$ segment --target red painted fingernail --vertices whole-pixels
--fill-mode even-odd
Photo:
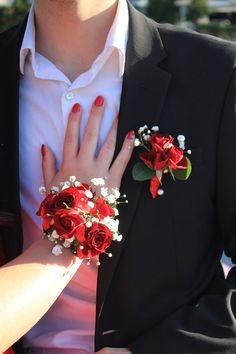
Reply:
[[[41,147],[41,153],[43,157],[44,157],[46,153],[46,149],[44,144],[42,144]]]
[[[80,111],[81,107],[79,103],[75,103],[72,108],[72,112],[75,113],[81,112]]]
[[[98,96],[95,101],[94,104],[96,107],[100,107],[103,106],[104,102],[104,100],[103,96]]]
[[[135,138],[135,131],[134,130],[130,131],[127,135],[127,139],[132,140]]]

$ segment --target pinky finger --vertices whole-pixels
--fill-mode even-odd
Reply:
[[[125,170],[131,157],[134,147],[135,132],[133,131],[132,131],[127,134],[120,152],[110,168],[110,176],[114,186],[115,183],[115,186],[119,188],[120,186],[121,180]]]
[[[41,149],[42,157],[42,170],[44,182],[44,183],[47,190],[52,180],[56,174],[56,164],[55,157],[53,153],[50,148],[45,146],[46,145],[42,145]]]

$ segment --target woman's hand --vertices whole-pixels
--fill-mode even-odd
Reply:
[[[45,186],[48,191],[53,186],[57,186],[60,182],[68,180],[69,176],[73,175],[82,183],[90,183],[91,178],[106,177],[106,187],[120,187],[121,180],[132,153],[134,145],[134,132],[132,131],[127,134],[120,152],[111,166],[111,163],[114,155],[116,140],[118,120],[116,116],[114,120],[113,125],[97,157],[95,155],[98,142],[99,132],[105,106],[103,97],[98,96],[92,106],[82,143],[79,147],[80,121],[81,123],[82,110],[81,106],[77,103],[72,108],[69,118],[64,142],[62,163],[58,172],[56,166],[55,158],[50,148],[43,145],[42,150],[43,159],[42,166]]]

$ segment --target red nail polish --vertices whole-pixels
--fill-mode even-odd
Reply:
[[[132,140],[135,138],[135,131],[134,130],[130,131],[127,135],[127,139]]]
[[[42,144],[41,147],[41,153],[43,157],[44,157],[46,153],[46,149],[44,144]]]
[[[104,100],[103,96],[98,96],[95,101],[94,104],[96,107],[100,107],[103,106],[104,102]]]
[[[75,113],[81,112],[80,111],[81,107],[79,103],[75,103],[72,108],[72,112]]]

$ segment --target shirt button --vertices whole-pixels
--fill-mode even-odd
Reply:
[[[69,101],[73,99],[74,97],[74,93],[72,92],[68,92],[65,96],[68,101],[69,99]]]

